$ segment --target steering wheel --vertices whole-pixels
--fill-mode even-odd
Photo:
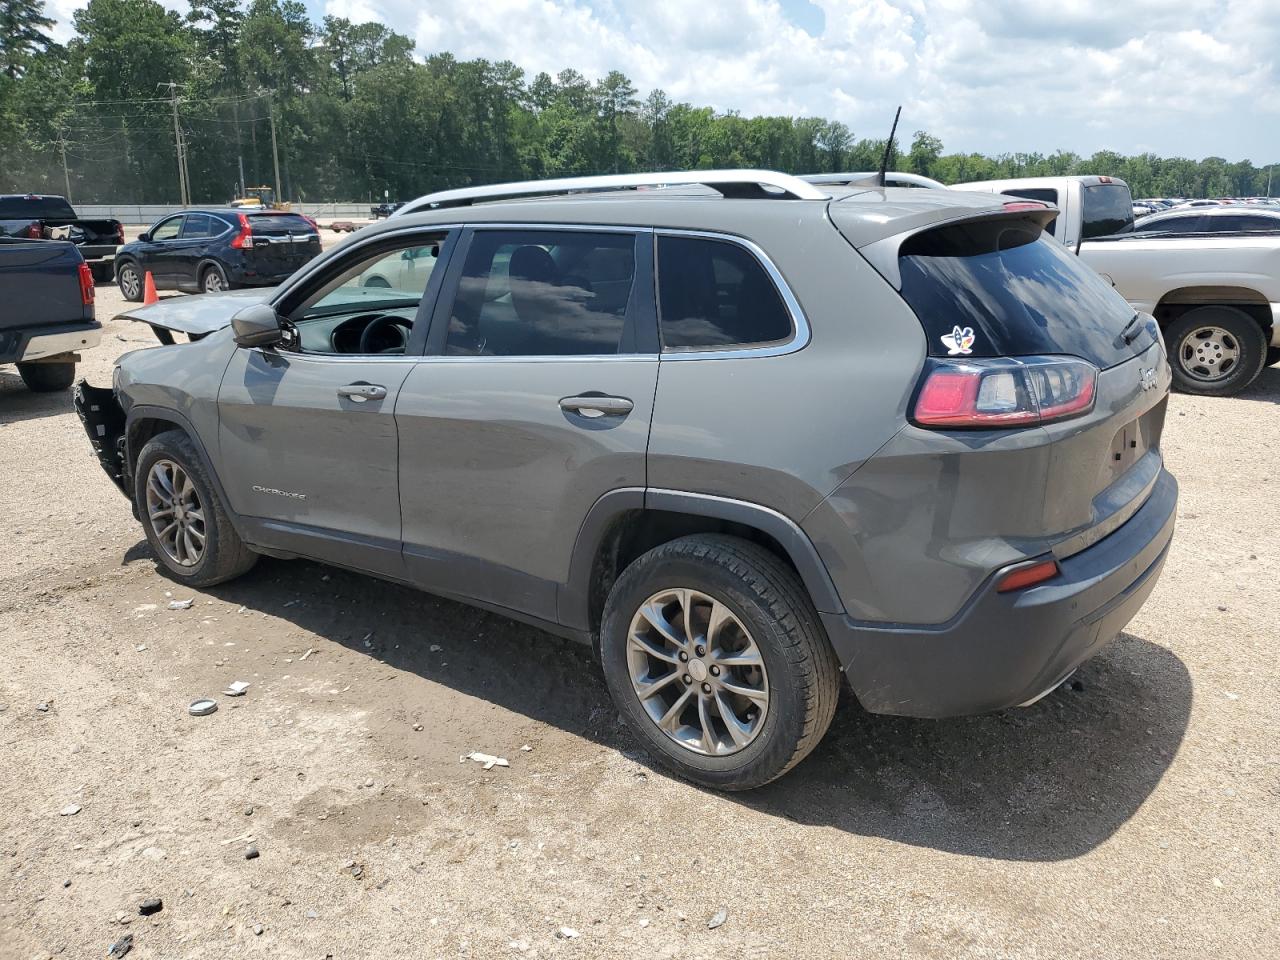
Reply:
[[[365,354],[374,353],[403,353],[407,347],[408,331],[412,329],[413,320],[392,314],[383,314],[374,317],[364,328],[359,339],[359,353]],[[373,349],[376,335],[381,334],[385,328],[395,330],[400,342],[378,349]]]

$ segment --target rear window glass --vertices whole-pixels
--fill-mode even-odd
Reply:
[[[58,197],[0,197],[0,219],[75,219],[76,215],[73,209],[65,199]]]
[[[279,213],[277,214],[247,214],[248,220],[254,233],[265,234],[280,233],[278,234],[291,233],[297,234],[315,232],[315,228],[305,219],[301,215]]]
[[[1059,205],[1058,190],[1050,188],[1019,188],[1002,191],[1007,195]],[[1056,218],[1043,229],[1051,235],[1055,235],[1057,222]]]
[[[1074,355],[1105,368],[1131,358],[1135,351],[1121,342],[1119,335],[1135,312],[1098,274],[1047,236],[1031,221],[1000,219],[973,222],[921,233],[905,241],[899,253],[902,295],[925,327],[929,353],[934,356],[978,356]]]
[[[1127,185],[1113,183],[1088,186],[1083,187],[1083,205],[1082,240],[1130,231],[1134,222],[1132,197]]]
[[[601,355],[634,352],[625,337],[627,313],[635,280],[635,236],[628,233],[484,230],[474,234],[451,313],[445,345],[447,355],[474,356],[542,356]]]
[[[792,333],[792,318],[778,290],[756,257],[736,243],[703,238],[660,236],[658,242],[658,280],[662,343],[665,349],[714,348],[756,345],[786,340]]]

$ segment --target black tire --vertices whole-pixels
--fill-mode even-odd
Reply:
[[[1172,372],[1173,386],[1181,392],[1205,396],[1229,396],[1240,392],[1258,376],[1266,362],[1267,348],[1264,331],[1254,318],[1234,307],[1214,305],[1193,308],[1165,327],[1165,336]],[[1198,331],[1213,327],[1226,333],[1230,340],[1223,345],[1236,354],[1220,376],[1213,377],[1203,375],[1216,372],[1215,368],[1201,364],[1197,360]],[[1201,376],[1194,375],[1189,368],[1201,370]]]
[[[74,381],[76,365],[73,361],[65,363],[17,363],[18,373],[31,392],[56,392],[68,389]]]
[[[125,300],[132,302],[142,302],[144,295],[144,277],[142,272],[133,260],[123,260],[116,267],[116,282]]]
[[[780,777],[809,754],[825,734],[833,718],[840,691],[840,668],[810,599],[795,572],[772,553],[745,540],[720,534],[684,537],[652,549],[628,566],[613,587],[604,612],[600,639],[603,670],[611,695],[631,731],[657,761],[683,778],[706,787],[730,791],[753,789]],[[715,756],[682,747],[658,728],[635,694],[628,665],[627,643],[632,620],[640,606],[658,591],[678,587],[689,587],[725,605],[752,635],[767,670],[769,702],[763,722],[755,738],[734,754]]]
[[[200,289],[202,293],[216,293],[231,290],[232,286],[228,280],[224,270],[216,263],[209,263],[200,272]]]
[[[1268,347],[1266,356],[1265,365],[1272,366],[1280,364],[1280,347]]]
[[[183,431],[171,430],[153,437],[143,448],[138,458],[134,478],[135,501],[144,532],[162,570],[174,580],[195,587],[204,587],[230,580],[247,572],[256,563],[257,555],[244,545],[231,523],[210,481],[193,443]],[[203,510],[205,539],[203,554],[194,565],[184,566],[170,556],[149,519],[146,489],[151,468],[158,460],[167,460],[178,465],[190,479]]]

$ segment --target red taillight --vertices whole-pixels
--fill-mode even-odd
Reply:
[[[1085,361],[1074,358],[1027,357],[967,360],[935,359],[930,361],[915,403],[913,418],[918,425],[935,428],[980,428],[995,429],[1042,424],[1083,414],[1092,409],[1096,388],[1097,368]]]
[[[236,237],[232,239],[230,246],[235,249],[243,249],[251,245],[252,235],[251,227],[247,217],[243,213],[237,214],[239,222],[239,231]]]
[[[996,585],[997,592],[1003,593],[1027,588],[1042,583],[1058,574],[1059,570],[1056,560],[1050,560],[1034,562],[1017,567],[1009,572],[999,579]]]
[[[125,242],[125,232],[123,223],[118,223],[116,236],[118,245],[123,245]]]
[[[92,271],[88,264],[81,262],[79,266],[79,279],[82,302],[83,305],[88,306],[94,304],[95,294],[95,283]]]
[[[39,222],[32,222],[27,229],[27,237],[31,239],[42,239],[42,224]]]

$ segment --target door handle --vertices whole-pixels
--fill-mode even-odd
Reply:
[[[365,383],[355,383],[337,388],[337,395],[341,398],[345,398],[362,403],[372,399],[377,400],[385,398],[387,394],[387,390],[384,386]]]
[[[592,418],[604,416],[622,416],[632,411],[633,403],[628,398],[597,395],[565,397],[558,402],[562,410],[573,412]]]

